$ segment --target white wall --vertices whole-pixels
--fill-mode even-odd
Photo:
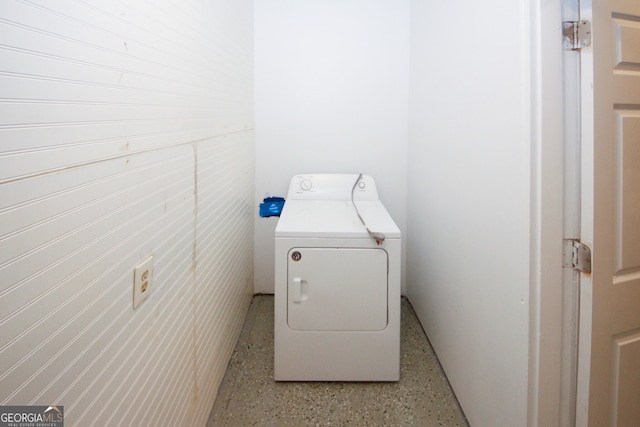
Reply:
[[[252,292],[254,197],[252,0],[214,2],[191,1],[101,2],[5,2],[0,9],[3,44],[0,53],[0,332],[0,404],[64,405],[66,425],[204,425],[243,321]],[[134,310],[132,306],[133,267],[149,255],[155,256],[154,281],[149,298]]]
[[[255,3],[255,80],[256,166],[255,291],[273,293],[273,235],[277,218],[262,219],[257,216],[257,206],[266,193],[285,196],[290,178],[299,173],[335,172],[364,173],[372,175],[376,181],[381,199],[402,231],[406,233],[406,185],[409,43],[409,0],[341,0],[292,2],[284,0],[262,0]]]
[[[411,55],[407,245],[407,293],[436,351],[470,424],[475,427],[527,426],[527,402],[531,185],[530,85],[529,2],[522,0],[495,0],[490,3],[473,1],[458,2],[413,0],[411,15]]]

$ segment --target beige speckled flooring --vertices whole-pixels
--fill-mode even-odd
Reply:
[[[395,383],[356,382],[274,382],[273,377],[273,296],[260,295],[254,297],[240,338],[229,365],[208,423],[208,427],[231,426],[416,426],[424,427],[439,426],[468,426],[436,357],[421,327],[409,302],[403,298],[401,316],[401,380]]]

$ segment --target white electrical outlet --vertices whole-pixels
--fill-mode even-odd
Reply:
[[[151,291],[153,278],[153,256],[150,256],[134,268],[133,304],[134,309],[143,301],[148,297]]]

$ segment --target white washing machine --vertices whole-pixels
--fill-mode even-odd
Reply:
[[[294,176],[291,181],[288,196],[275,231],[275,381],[395,381],[399,380],[400,340],[401,235],[400,231],[378,198],[375,182],[370,176],[351,174],[310,174]]]

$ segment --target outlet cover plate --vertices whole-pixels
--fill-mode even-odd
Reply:
[[[148,297],[151,292],[153,279],[153,256],[150,256],[134,268],[133,302],[133,307],[134,309]]]

